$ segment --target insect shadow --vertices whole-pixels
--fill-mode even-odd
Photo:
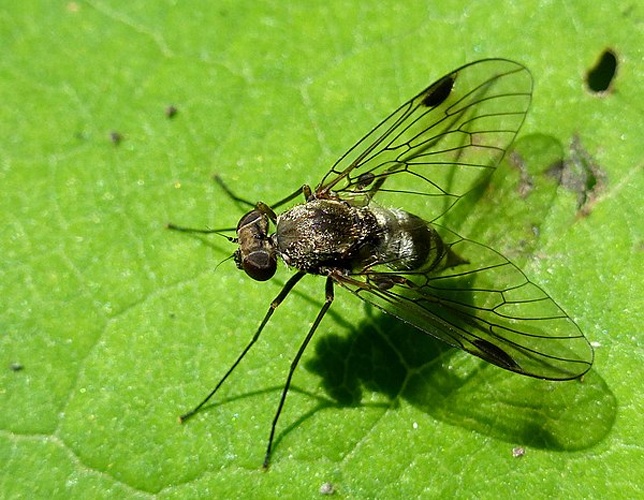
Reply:
[[[313,357],[305,362],[306,369],[321,377],[323,390],[340,405],[347,407],[360,406],[366,391],[381,393],[391,402],[405,394],[406,387],[413,373],[422,368],[440,369],[441,364],[454,350],[445,344],[388,315],[378,313],[370,306],[366,304],[367,317],[356,327],[350,327],[349,335],[342,335],[326,332],[315,344]]]
[[[587,373],[582,382],[563,384],[551,381],[517,376],[449,346],[388,315],[380,313],[367,304],[365,308],[365,319],[357,325],[352,325],[336,317],[327,323],[326,332],[314,343],[313,356],[303,363],[306,369],[320,377],[323,390],[340,407],[364,407],[363,400],[372,400],[364,394],[369,392],[383,395],[386,399],[381,406],[394,412],[400,400],[406,401],[434,419],[513,444],[554,451],[573,451],[586,449],[600,442],[609,432],[615,420],[617,404],[614,394],[596,372]],[[278,441],[295,427],[295,422],[281,434]],[[333,406],[329,403],[316,408]],[[333,333],[343,329],[347,333]]]

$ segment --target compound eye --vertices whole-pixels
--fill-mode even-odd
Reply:
[[[265,250],[259,250],[249,253],[243,261],[241,265],[248,276],[257,281],[266,281],[272,278],[276,271],[277,265],[277,261],[274,255]]]

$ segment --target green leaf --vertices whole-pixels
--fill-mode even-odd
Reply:
[[[638,336],[642,323],[642,202],[641,115],[644,37],[638,23],[641,12],[632,3],[575,5],[565,2],[359,2],[217,2],[198,4],[167,2],[41,2],[30,0],[7,5],[0,14],[0,89],[4,110],[0,123],[2,199],[0,310],[0,496],[7,498],[219,497],[298,498],[318,496],[321,485],[331,482],[339,497],[364,498],[551,496],[570,498],[636,496],[644,467],[640,449],[643,403],[638,375],[644,359]],[[269,283],[252,283],[227,260],[235,247],[221,237],[197,237],[164,230],[167,221],[194,227],[234,227],[242,211],[210,179],[216,171],[243,197],[273,203],[305,183],[316,184],[334,160],[395,107],[450,70],[483,57],[508,57],[529,66],[536,80],[533,105],[517,145],[520,161],[541,173],[559,157],[573,180],[558,187],[544,176],[529,197],[511,195],[518,182],[498,178],[499,204],[484,194],[469,209],[462,231],[504,251],[569,312],[596,347],[595,367],[583,381],[559,384],[526,379],[481,363],[372,312],[341,290],[298,369],[278,429],[270,471],[260,470],[270,425],[289,364],[325,297],[321,278],[308,277],[276,312],[257,345],[207,408],[182,426],[176,420],[208,393],[246,344],[290,273],[283,267]],[[588,92],[583,78],[607,47],[620,61],[612,90],[602,96]],[[525,447],[522,459],[511,455],[514,447]],[[514,219],[508,207],[523,207]],[[601,172],[589,181],[582,172]]]

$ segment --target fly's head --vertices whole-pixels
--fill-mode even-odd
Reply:
[[[244,270],[248,276],[257,281],[266,281],[274,276],[277,266],[277,258],[273,242],[268,234],[269,224],[269,219],[267,215],[258,209],[254,209],[243,216],[240,220],[237,227],[237,238],[239,246],[234,255],[234,259],[238,268]]]

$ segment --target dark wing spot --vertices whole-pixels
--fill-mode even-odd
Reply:
[[[386,276],[382,276],[374,275],[369,277],[369,282],[377,287],[381,291],[385,291],[390,289],[396,284],[394,280]]]
[[[617,71],[617,55],[610,49],[606,49],[601,55],[596,65],[588,71],[586,80],[589,91],[596,93],[602,93],[607,91],[612,83]]]
[[[455,74],[447,76],[430,86],[425,92],[425,96],[422,101],[423,106],[434,107],[443,103],[450,95],[455,81]]]
[[[370,185],[371,184],[372,184],[375,178],[374,174],[370,172],[367,172],[362,174],[358,177],[356,187],[360,190],[364,189]]]
[[[499,347],[483,339],[477,339],[472,342],[480,351],[479,354],[481,358],[493,364],[509,370],[517,371],[521,371],[520,367],[514,360],[514,359]]]

